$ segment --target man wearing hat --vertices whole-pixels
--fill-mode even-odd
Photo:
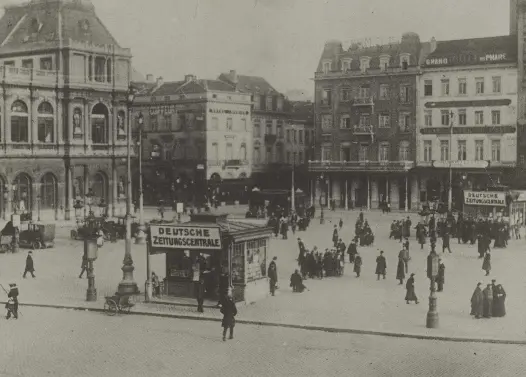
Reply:
[[[35,278],[34,271],[35,271],[34,267],[34,263],[32,257],[32,253],[30,250],[26,259],[26,263],[25,270],[23,274],[23,278],[26,278],[26,275],[28,272],[31,273],[32,277]]]
[[[482,317],[483,311],[483,302],[484,300],[481,288],[482,282],[479,282],[476,287],[473,294],[472,293],[471,304],[471,315],[478,319]]]
[[[269,264],[268,271],[267,275],[269,279],[270,288],[270,292],[273,297],[275,294],[276,287],[278,280],[277,267],[276,260],[277,262],[277,257],[275,256],[271,262]]]
[[[442,260],[443,259],[439,259],[438,273],[436,281],[437,283],[438,288],[437,290],[438,292],[442,292],[444,287],[445,279],[445,266]]]
[[[11,314],[13,314],[14,318],[18,320],[18,298],[19,292],[17,287],[16,284],[12,283],[13,284],[9,284],[10,288],[10,290],[8,294],[8,302],[6,305],[7,312],[6,319],[10,319],[11,318]]]

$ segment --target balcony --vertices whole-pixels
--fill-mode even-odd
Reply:
[[[0,73],[2,77],[7,83],[20,84],[36,84],[40,85],[44,84],[51,85],[56,85],[57,81],[57,74],[55,71],[47,70],[38,70],[34,69],[6,66],[8,67],[0,67]]]
[[[324,172],[328,171],[341,172],[365,171],[370,172],[401,172],[399,173],[407,172],[416,166],[413,161],[309,161],[308,163],[310,172]]]
[[[354,98],[352,105],[355,106],[373,106],[374,104],[374,98],[371,96],[367,96],[369,97],[360,97]]]
[[[270,145],[271,144],[275,144],[277,140],[277,135],[273,134],[265,134],[265,135],[264,139],[266,144]]]
[[[369,136],[374,135],[374,127],[371,125],[354,125],[353,129],[353,133],[356,135]]]

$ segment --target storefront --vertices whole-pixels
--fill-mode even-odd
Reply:
[[[270,228],[256,224],[228,220],[227,215],[207,214],[197,214],[192,216],[190,222],[181,224],[152,225],[150,229],[151,235],[150,254],[166,253],[166,267],[165,294],[169,296],[182,297],[195,297],[195,284],[202,275],[205,282],[205,296],[209,299],[217,299],[221,276],[228,276],[228,284],[233,287],[233,294],[236,301],[254,302],[268,294],[268,286],[266,273],[267,259],[270,236],[272,232]]]
[[[512,201],[510,205],[510,221],[514,224],[518,224],[522,226],[526,224],[525,222],[526,216],[526,191],[522,190],[518,191],[511,191],[512,197]]]

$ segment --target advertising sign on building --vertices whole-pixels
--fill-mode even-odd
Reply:
[[[495,192],[489,191],[485,192],[481,192],[465,190],[464,193],[464,202],[466,205],[489,206],[506,207],[506,192]]]
[[[205,250],[220,250],[222,247],[220,229],[217,227],[186,226],[182,225],[177,226],[169,225],[150,225],[152,247],[157,248]]]

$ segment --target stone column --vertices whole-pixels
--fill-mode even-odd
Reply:
[[[426,199],[429,200],[428,194],[427,191],[427,187],[428,177],[424,176],[422,176],[420,177],[419,178],[420,183],[419,181],[420,190],[421,190],[426,192]]]
[[[356,190],[358,187],[358,185],[357,180],[353,179],[352,178],[350,187],[351,193],[350,192],[351,201],[351,205],[354,209],[356,206],[356,198],[355,193],[356,195]]]
[[[39,143],[38,138],[38,100],[39,98],[37,94],[33,92],[31,95],[31,105],[29,108],[29,123],[30,131],[29,140],[31,144],[35,144]]]
[[[410,201],[409,194],[409,178],[408,173],[405,173],[404,179],[405,183],[405,201],[404,199],[405,207],[405,212],[408,212],[409,206],[409,199]]]
[[[118,104],[117,100],[112,102],[112,107],[111,111],[109,115],[108,123],[109,135],[109,143],[113,145],[118,144],[118,131],[116,128],[118,121],[117,119],[118,115]],[[125,127],[128,127],[128,120],[125,118],[124,123]],[[130,115],[128,111],[125,116],[127,117]],[[128,135],[128,133],[125,134]]]
[[[379,200],[378,180],[375,178],[373,178],[370,180],[371,184],[371,208],[378,208]]]
[[[341,195],[341,184],[340,180],[336,179],[336,176],[332,181],[331,194],[332,192],[331,199],[333,199],[336,201],[336,205],[339,206],[341,205],[340,201]]]
[[[6,216],[8,220],[13,212],[12,207],[13,196],[12,183],[13,182],[7,182],[7,190],[8,194],[7,197],[7,202],[5,203],[6,207]]]
[[[345,209],[348,210],[349,210],[349,193],[348,191],[349,187],[348,183],[349,184],[347,177],[345,180]]]
[[[316,181],[315,179],[311,179],[310,181],[311,185],[310,186],[311,200],[311,204],[312,206],[315,202],[316,190]]]
[[[390,180],[389,176],[386,176],[386,180],[385,195],[385,201],[388,202],[389,202],[390,198],[390,194],[389,181]]]
[[[327,188],[327,196],[328,202],[325,204],[328,206],[333,197],[332,196],[333,179],[330,174],[327,177],[327,183],[328,181]]]
[[[391,183],[390,188],[390,192],[391,208],[394,209],[398,210],[399,208],[399,192],[398,181],[395,177],[390,183]]]
[[[89,179],[89,169],[88,165],[84,165],[83,168],[83,178],[84,194],[84,198],[82,199],[85,199],[86,195],[89,191],[90,184]],[[88,209],[86,203],[84,203],[83,212],[84,210],[84,217],[86,217],[88,213]]]
[[[31,212],[33,217],[32,217],[34,221],[37,220],[38,216],[38,212],[42,213],[42,198],[38,198],[40,195],[41,191],[40,189],[41,185],[38,181],[38,183],[33,183],[32,186],[30,196],[31,194]]]
[[[411,178],[411,210],[416,211],[420,210],[420,194],[419,179],[416,175]]]
[[[64,95],[61,93],[57,93],[56,107],[55,116],[55,143],[61,145],[64,143],[64,139],[63,134],[64,136],[63,107]]]
[[[73,208],[74,204],[73,191],[74,167],[70,165],[66,165],[65,178],[66,178],[65,191],[65,215],[64,213],[65,220],[71,220],[71,212]]]
[[[90,145],[92,144],[91,137],[90,110],[91,112],[90,105],[88,101],[89,100],[84,100],[83,120],[84,126],[83,134],[84,140],[84,145]]]
[[[371,208],[371,183],[369,174],[367,174],[366,181],[367,202],[367,210],[370,210]]]
[[[112,214],[114,217],[117,216],[117,208],[116,208],[120,203],[119,204],[118,191],[118,175],[117,168],[116,164],[113,165],[112,174],[112,180],[111,185],[112,195],[111,195],[113,199]]]

